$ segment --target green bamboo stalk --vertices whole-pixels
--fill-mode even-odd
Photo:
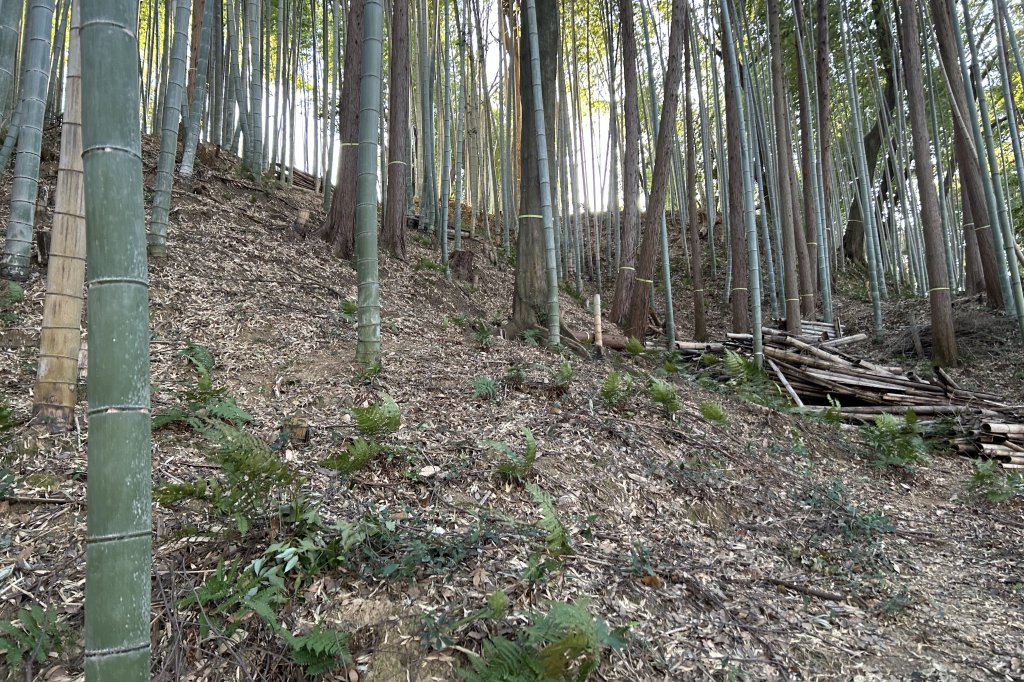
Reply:
[[[22,72],[22,119],[19,132],[11,194],[11,207],[3,258],[0,268],[0,277],[22,282],[28,279],[38,186],[42,130],[49,73],[48,55],[49,57],[52,20],[54,9],[53,0],[31,0],[27,9],[26,22],[28,45]]]
[[[720,0],[725,47],[726,68],[730,69],[740,124],[738,128],[738,135],[740,139],[744,213],[747,240],[751,315],[752,345],[754,360],[758,367],[762,366],[764,357],[763,350],[761,301],[758,246],[754,212],[751,157],[746,124],[748,120],[744,98],[740,85],[742,77],[738,67],[736,44],[733,38],[731,21],[729,11],[729,0]],[[745,70],[747,82],[749,88],[749,70]]]
[[[362,0],[364,4],[362,55],[360,89],[359,144],[357,167],[356,245],[357,293],[357,361],[368,367],[379,361],[381,352],[380,315],[380,291],[378,271],[377,225],[377,141],[380,121],[383,29],[383,5],[381,0]]]
[[[198,60],[196,75],[196,85],[193,97],[193,108],[195,114],[189,120],[189,126],[187,130],[182,161],[179,167],[179,174],[184,177],[192,176],[194,162],[199,139],[201,117],[199,113],[202,109],[202,104],[206,97],[207,83],[207,73],[209,66],[210,45],[214,12],[215,0],[205,0]]]
[[[560,327],[559,294],[550,183],[541,74],[540,57],[536,6],[534,0],[525,0],[527,20],[528,40],[530,51],[531,80],[533,91],[534,116],[536,129],[537,159],[545,250],[545,265],[547,284],[547,304],[548,346],[553,348],[560,346]]]
[[[4,127],[17,110],[15,66],[20,39],[24,0],[3,0],[0,4],[0,128]]]
[[[174,28],[170,70],[161,119],[163,127],[155,183],[152,214],[148,243],[149,254],[154,257],[161,258],[166,256],[168,224],[179,126],[184,86],[191,0],[177,0],[175,9]]]
[[[81,0],[81,21],[83,157],[86,206],[88,270],[88,322],[91,352],[88,383],[89,415],[85,608],[85,673],[87,682],[143,682],[150,677],[151,471],[148,293],[139,110],[137,3],[132,0]]]

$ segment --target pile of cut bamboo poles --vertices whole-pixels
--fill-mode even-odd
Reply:
[[[840,348],[867,339],[865,334],[843,336],[840,324],[803,322],[803,334],[794,337],[779,329],[763,328],[764,370],[796,406],[808,412],[819,413],[828,410],[850,424],[871,422],[880,414],[902,415],[911,411],[923,422],[951,418],[956,434],[952,444],[964,455],[998,459],[1004,466],[1024,468],[1024,406],[1006,405],[998,395],[961,388],[944,370],[937,369],[935,379],[927,380],[910,371],[873,363],[845,352]],[[729,334],[726,342],[719,344],[677,343],[678,351],[696,359],[708,353],[722,356],[729,349],[749,357],[752,353],[752,337],[748,334]]]

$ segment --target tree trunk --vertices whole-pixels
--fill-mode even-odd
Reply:
[[[341,143],[338,186],[333,193],[331,208],[324,228],[325,236],[332,246],[334,254],[341,259],[350,260],[354,254],[355,242],[356,186],[349,174],[356,168],[358,153],[359,113],[359,100],[364,14],[363,0],[351,0],[346,29],[346,42],[344,72],[339,107],[339,136]]]
[[[404,260],[406,253],[406,184],[408,180],[409,146],[409,79],[410,75],[408,46],[409,40],[409,18],[408,14],[409,0],[394,0],[390,41],[389,141],[387,174],[389,190],[384,221],[381,232],[381,246],[394,256]]]
[[[523,1],[523,18],[519,49],[520,96],[522,116],[520,155],[521,180],[520,219],[516,249],[516,265],[512,317],[506,328],[506,335],[511,338],[518,337],[521,331],[537,325],[547,326],[546,309],[549,295],[545,254],[545,236],[543,227],[537,141],[537,128],[534,114],[535,103],[526,18],[526,3]],[[537,0],[536,7],[538,27],[542,94],[546,130],[554,130],[556,103],[555,91],[557,62],[560,46],[558,4],[556,0]],[[555,158],[555,135],[547,135],[546,140],[548,158]]]
[[[875,124],[865,136],[863,143],[870,176],[869,187],[872,186],[879,151],[881,147],[883,122],[891,119],[895,102],[895,83],[892,39],[883,14],[885,8],[879,0],[873,0],[873,11],[876,23],[876,38],[879,51],[880,62],[883,66],[886,81],[882,91],[881,100],[877,103]],[[860,205],[859,192],[855,192],[843,237],[843,250],[847,258],[856,263],[867,264],[863,210]]]
[[[960,170],[961,185],[965,204],[969,201],[985,284],[987,302],[993,309],[1003,309],[1004,303],[999,275],[998,260],[990,228],[991,224],[977,153],[982,153],[982,149],[975,152],[972,134],[967,120],[968,108],[964,83],[962,78],[949,5],[945,0],[930,0],[932,16],[941,59],[948,78],[947,83],[955,110],[953,115],[954,145],[956,160]]]
[[[744,230],[743,205],[742,151],[740,141],[740,116],[736,93],[743,91],[734,84],[732,71],[727,66],[724,70],[724,94],[725,102],[728,205],[724,210],[728,212],[731,277],[731,289],[729,293],[732,327],[733,333],[747,333],[750,329],[749,298],[749,265],[747,251],[746,235]],[[710,240],[712,233],[709,223],[709,248],[713,249],[715,245]],[[725,54],[725,36],[723,31],[723,54]]]
[[[904,80],[906,84],[915,165],[925,246],[925,262],[928,278],[934,361],[942,367],[957,364],[957,350],[952,315],[951,296],[945,259],[937,193],[935,188],[921,68],[921,48],[919,38],[915,0],[900,0],[897,21],[900,33]]]
[[[676,121],[680,84],[682,77],[682,57],[684,38],[684,19],[686,0],[673,0],[667,69],[664,80],[664,103],[662,107],[662,120],[666,123],[659,127],[649,201],[644,218],[643,238],[637,262],[636,283],[641,286],[634,286],[628,316],[627,330],[630,335],[640,339],[644,338],[650,311],[650,304],[656,258],[661,242],[660,225],[666,199],[668,176],[672,161],[671,145],[675,134],[675,126],[668,123]]]
[[[792,147],[788,122],[787,99],[782,60],[778,0],[767,0],[771,53],[772,84],[774,95],[773,103],[776,122],[776,143],[777,173],[779,180],[779,213],[782,230],[782,242],[786,299],[786,328],[790,333],[799,334],[801,330],[800,285],[797,246],[797,234],[794,216],[792,186]]]
[[[636,39],[632,0],[618,0],[622,35],[625,133],[623,144],[623,208],[621,216],[620,266],[617,273],[614,293],[609,318],[619,325],[625,320],[631,298],[635,275],[636,257],[640,220],[638,202],[640,179],[639,147],[640,135]]]
[[[687,153],[686,172],[687,211],[689,220],[690,251],[694,312],[694,340],[702,342],[707,339],[700,236],[699,232],[700,228],[697,210],[696,149],[693,121],[694,114],[691,96],[690,77],[692,62],[691,15],[687,8],[685,23],[684,75],[684,99],[687,105],[685,124],[685,136]]]

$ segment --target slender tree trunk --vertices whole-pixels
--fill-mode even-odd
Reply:
[[[172,49],[171,66],[162,119],[163,126],[154,192],[152,216],[148,243],[150,256],[165,257],[172,188],[184,83],[190,0],[177,0],[174,23],[175,35]]]
[[[941,366],[956,365],[957,351],[952,314],[951,296],[943,246],[942,231],[937,194],[935,188],[921,68],[921,47],[919,38],[915,0],[900,0],[897,18],[901,42],[901,52],[910,118],[913,151],[924,233],[925,259],[928,277],[934,361]]]
[[[619,14],[622,32],[625,133],[623,143],[623,207],[621,221],[620,265],[617,273],[614,293],[609,317],[614,323],[621,324],[625,321],[632,295],[634,280],[636,276],[636,252],[639,238],[640,216],[638,205],[640,178],[639,149],[640,130],[636,40],[632,0],[619,0]]]
[[[3,0],[0,4],[0,129],[6,128],[16,109],[18,100],[17,94],[15,68],[18,49],[21,36],[21,28],[24,5],[24,0]]]
[[[686,189],[691,247],[690,251],[694,312],[694,340],[702,342],[707,338],[705,314],[704,291],[700,239],[700,223],[697,210],[696,147],[693,122],[694,114],[691,96],[691,68],[693,43],[691,39],[691,12],[687,6],[685,25],[685,38],[686,42],[684,54],[684,100],[687,106],[685,122],[685,136],[687,153],[686,166]]]
[[[791,185],[792,179],[792,146],[789,134],[786,88],[781,49],[778,0],[767,0],[771,53],[772,84],[774,93],[773,103],[776,122],[776,157],[778,166],[779,190],[778,208],[782,227],[782,243],[786,297],[786,326],[788,333],[799,334],[801,330],[801,319],[799,273],[797,246],[797,234],[794,216]]]
[[[351,0],[348,16],[343,80],[339,106],[339,136],[341,141],[340,168],[342,173],[356,167],[357,157],[359,122],[359,81],[361,70],[363,30],[363,0]],[[355,243],[356,184],[342,176],[333,195],[331,207],[324,230],[336,256],[349,261],[353,256]]]
[[[969,117],[969,106],[960,67],[955,35],[950,13],[950,7],[946,0],[930,0],[935,32],[953,108],[954,147],[965,204],[969,201],[985,284],[986,297],[990,307],[1000,309],[1004,307],[1003,286],[1000,280],[999,258],[993,242],[990,214],[980,168],[978,154],[984,153],[982,149],[975,150]]]
[[[395,256],[404,260],[406,252],[405,238],[406,232],[406,185],[408,181],[409,81],[410,73],[408,56],[409,34],[408,0],[393,0],[390,55],[389,130],[388,167],[387,171],[389,190],[384,221],[381,232],[382,247]]]
[[[522,114],[522,143],[520,147],[521,189],[512,316],[506,328],[507,337],[516,338],[525,329],[550,322],[550,297],[540,172],[535,92],[527,17],[526,1],[522,5],[522,27],[518,52],[520,62],[519,77]],[[536,0],[541,94],[543,102],[543,122],[545,130],[554,130],[556,103],[555,91],[558,54],[560,47],[558,5],[557,0]],[[547,158],[555,159],[555,135],[544,135]]]
[[[659,226],[666,200],[668,174],[672,161],[671,145],[675,134],[675,126],[666,124],[659,127],[651,185],[650,197],[644,220],[644,234],[637,262],[636,282],[642,286],[634,286],[628,316],[627,330],[629,334],[637,338],[644,337],[650,310],[650,296],[657,252],[661,242]],[[662,109],[662,119],[667,122],[675,122],[678,104],[680,83],[682,79],[682,57],[684,38],[683,20],[686,6],[685,0],[673,0],[668,61],[664,82],[664,103]]]
[[[746,236],[743,228],[743,183],[741,163],[740,127],[741,123],[737,93],[742,90],[734,84],[732,70],[726,67],[723,71],[724,77],[726,136],[727,208],[727,219],[730,254],[731,287],[728,293],[730,304],[732,331],[736,333],[745,333],[750,330],[748,266]],[[726,186],[719,177],[720,186]],[[715,245],[709,242],[710,249]]]
[[[356,211],[357,232],[355,249],[358,287],[357,302],[357,324],[358,335],[356,360],[364,365],[369,366],[379,361],[381,352],[380,315],[380,293],[378,268],[377,221],[377,142],[380,119],[383,33],[383,6],[381,0],[352,0],[365,8],[359,13],[362,29],[360,66],[361,70],[359,108],[362,112],[359,123],[359,143],[357,187],[358,205]],[[349,31],[355,30],[356,21],[349,24]]]

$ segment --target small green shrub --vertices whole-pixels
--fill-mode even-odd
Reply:
[[[1024,474],[1017,472],[1003,475],[1002,468],[999,463],[993,460],[979,460],[974,462],[974,471],[967,487],[971,493],[994,503],[1000,503],[1015,497],[1024,497]]]
[[[539,343],[542,333],[539,329],[532,328],[521,330],[520,335],[526,345],[532,347],[539,347]]]
[[[7,323],[13,323],[19,321],[19,315],[14,310],[15,306],[24,300],[24,290],[18,283],[11,281],[5,281],[0,288],[0,321]]]
[[[532,624],[521,630],[514,640],[498,635],[483,642],[480,655],[470,659],[468,668],[461,669],[459,673],[466,682],[546,682],[570,681],[585,682],[596,671],[604,654],[610,650],[620,650],[626,646],[625,629],[610,629],[606,622],[589,614],[589,602],[584,598],[573,603],[551,602],[548,613],[534,612],[531,616]]]
[[[356,301],[352,299],[346,299],[341,302],[340,306],[339,315],[343,321],[349,324],[355,323],[357,318],[358,306]]]
[[[473,335],[478,344],[481,349],[488,349],[492,343],[493,339],[490,328],[487,322],[483,319],[479,319],[474,323],[473,330]]]
[[[628,373],[620,373],[614,370],[611,370],[604,381],[600,393],[601,400],[611,407],[620,407],[626,403],[633,388],[633,377]]]
[[[380,395],[381,401],[366,407],[359,407],[353,408],[352,413],[358,431],[365,436],[378,437],[394,433],[399,429],[401,421],[401,413],[398,405],[388,394],[382,392]]]
[[[224,423],[212,422],[201,431],[212,446],[210,459],[220,467],[221,478],[213,476],[180,483],[168,483],[154,487],[153,498],[159,505],[170,506],[189,500],[205,503],[217,517],[233,517],[242,533],[247,532],[251,519],[267,517],[277,509],[277,501],[280,497],[291,495],[299,479],[297,474],[265,443],[254,436]]]
[[[640,356],[645,350],[644,344],[638,339],[634,337],[630,337],[625,344],[625,351],[632,356]]]
[[[69,642],[72,632],[69,625],[59,620],[59,611],[55,608],[34,603],[27,607],[19,609],[13,621],[8,622],[0,621],[0,652],[11,672],[18,670],[27,659],[39,664],[45,663],[50,654],[63,652]]]
[[[503,380],[506,385],[514,389],[522,387],[525,382],[526,375],[524,369],[520,366],[516,365],[512,365],[507,370]]]
[[[337,470],[345,474],[350,474],[362,469],[382,453],[384,448],[372,440],[366,440],[362,438],[358,438],[341,451],[321,461],[321,466]]]
[[[540,528],[547,532],[546,541],[547,554],[556,559],[562,556],[574,554],[574,550],[570,542],[568,532],[559,518],[550,494],[534,484],[527,484],[527,489],[540,509],[541,517],[539,523]]]
[[[724,424],[728,421],[727,415],[722,406],[716,403],[706,402],[702,402],[700,405],[700,412],[704,418],[715,423]]]
[[[573,367],[568,360],[563,359],[560,363],[557,369],[551,370],[552,385],[556,392],[560,393],[564,393],[568,392],[570,386],[574,375]]]
[[[523,432],[526,443],[525,453],[521,456],[506,444],[491,440],[483,441],[489,446],[505,455],[506,459],[497,465],[498,473],[508,478],[518,481],[524,480],[531,472],[537,457],[538,451],[537,445],[530,429],[524,427]]]
[[[678,411],[681,407],[681,403],[672,385],[659,379],[653,378],[649,387],[649,392],[650,398],[662,408],[666,414],[671,415]]]
[[[908,411],[901,420],[890,414],[881,414],[875,417],[874,424],[862,426],[861,432],[868,446],[872,465],[879,468],[893,468],[911,471],[917,465],[925,461],[926,444],[920,432],[917,417],[912,411]]]
[[[480,400],[494,400],[497,396],[497,384],[490,376],[481,375],[473,378],[471,382],[474,394],[474,398]]]
[[[445,268],[444,266],[431,259],[423,257],[418,260],[414,266],[415,271],[426,270],[430,270],[438,272],[444,272]]]
[[[252,421],[252,416],[237,405],[233,397],[228,394],[227,388],[214,386],[211,372],[215,365],[215,360],[211,351],[203,346],[189,342],[178,355],[192,365],[197,374],[196,385],[178,392],[179,404],[154,414],[152,425],[154,429],[178,423],[186,424],[199,433],[209,424],[216,422],[225,423],[238,427]]]

